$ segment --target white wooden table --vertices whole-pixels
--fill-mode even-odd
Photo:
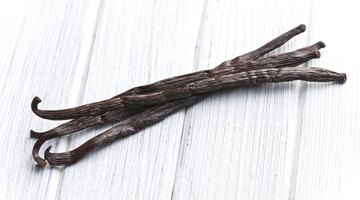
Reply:
[[[360,61],[359,57],[360,33],[358,20],[360,16],[358,1],[354,0],[333,1],[319,0],[287,1],[233,0],[69,0],[1,0],[0,5],[0,157],[0,199],[222,199],[360,199],[360,106],[360,84],[356,83],[360,74]],[[328,45],[322,52],[322,58],[308,64],[347,73],[348,81],[344,84],[325,84],[296,82],[277,84],[266,84],[259,87],[235,89],[221,92],[188,109],[176,113],[160,123],[124,140],[118,141],[89,155],[76,164],[65,168],[53,168],[37,169],[31,156],[31,150],[35,141],[29,137],[29,130],[45,131],[61,123],[43,120],[35,116],[30,109],[30,102],[35,95],[44,99],[40,106],[45,109],[65,108],[108,98],[132,87],[153,82],[168,77],[214,67],[222,61],[256,48],[276,36],[296,26],[301,23],[307,24],[307,31],[271,54],[293,50],[323,40]],[[71,149],[110,127],[101,128],[82,132],[73,137],[51,141],[46,146],[52,144],[57,152]]]

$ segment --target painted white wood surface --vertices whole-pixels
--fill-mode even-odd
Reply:
[[[298,103],[298,83],[285,83],[283,84],[271,84],[222,92],[213,96],[202,103],[189,110],[187,119],[189,120],[184,129],[181,152],[179,159],[174,191],[176,199],[287,199],[289,195],[290,183],[292,176],[293,154],[294,142],[296,135],[295,129],[297,117],[294,111]],[[284,31],[284,29],[275,27],[290,27],[309,20],[311,4],[307,0],[300,3],[285,1],[279,1],[275,4],[261,1],[254,1],[240,2],[235,0],[223,2],[208,1],[204,21],[204,26],[200,40],[197,69],[212,67],[224,60],[246,52],[258,47]],[[307,42],[306,33],[293,40],[279,50],[286,51],[304,46]]]
[[[314,66],[319,66],[348,73],[348,80],[345,85],[329,84],[320,85],[314,84],[305,84],[301,96],[301,112],[299,116],[300,123],[299,127],[300,137],[299,155],[296,182],[293,195],[299,199],[360,199],[360,192],[359,188],[360,182],[360,109],[359,105],[360,99],[360,87],[357,76],[360,71],[359,51],[357,47],[360,43],[360,28],[355,25],[360,15],[358,11],[359,5],[357,1],[347,1],[339,3],[326,1],[314,1],[312,21],[309,27],[312,31],[309,39],[323,39],[328,46],[322,52],[323,58],[310,64]],[[341,14],[335,14],[341,10]]]
[[[0,84],[1,95],[0,102],[0,129],[1,143],[0,148],[1,158],[0,199],[47,199],[49,195],[56,194],[56,188],[49,189],[49,182],[55,179],[52,175],[57,173],[53,169],[39,170],[35,168],[31,156],[33,140],[29,136],[29,129],[42,131],[59,124],[36,118],[29,108],[32,98],[37,95],[43,98],[42,108],[50,108],[55,107],[59,108],[68,106],[69,95],[80,49],[87,6],[86,1],[59,1],[11,1],[7,2],[1,1],[0,6]]]
[[[195,46],[201,21],[203,2],[199,1],[195,3],[191,0],[172,2],[164,0],[157,1],[139,0],[119,1],[113,0],[111,1],[104,1],[101,10],[102,15],[99,20],[85,88],[82,103],[109,98],[132,87],[145,84],[176,75],[192,72]],[[69,167],[64,171],[59,192],[59,199],[85,198],[104,199],[170,199],[172,194],[176,165],[184,118],[184,110],[171,116],[162,122],[135,135],[102,149],[98,152],[85,158],[84,161]],[[70,150],[91,137],[106,129],[102,128],[71,138]]]
[[[289,1],[283,0],[265,1],[224,1],[206,0],[202,1],[132,0],[121,1],[111,0],[83,1],[18,1],[0,1],[0,107],[0,134],[2,138],[0,148],[2,157],[0,185],[0,199],[208,199],[359,199],[360,165],[359,109],[357,103],[360,97],[360,92],[355,75],[359,74],[356,44],[360,44],[358,37],[356,1],[329,2],[321,1]],[[38,95],[43,99],[42,108],[62,108],[108,98],[131,87],[152,82],[171,76],[214,67],[222,61],[256,48],[276,36],[301,23],[308,24],[308,30],[272,54],[296,49],[323,39],[329,47],[322,51],[322,59],[308,64],[348,73],[348,81],[345,85],[327,84],[311,84],[296,82],[280,84],[268,84],[257,87],[236,89],[221,92],[190,108],[177,113],[158,124],[122,141],[118,141],[88,156],[76,164],[65,168],[46,168],[40,171],[34,167],[30,152],[34,141],[27,136],[29,129],[46,130],[60,123],[40,119],[31,113],[29,105],[33,96]],[[57,147],[57,151],[72,149],[91,137],[109,128],[109,126],[78,133],[69,139],[49,142]]]

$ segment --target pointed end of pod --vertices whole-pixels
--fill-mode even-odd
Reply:
[[[47,166],[48,164],[47,160],[44,159],[39,156],[38,153],[34,153],[36,154],[33,154],[33,157],[36,163],[36,167],[41,168],[43,168]]]
[[[48,162],[46,160],[42,159],[37,161],[36,162],[35,166],[39,168],[45,168],[48,164]]]
[[[34,131],[32,130],[30,130],[30,137],[33,138],[38,138],[42,136],[42,134]]]
[[[31,103],[31,107],[32,111],[36,114],[38,110],[38,105],[41,101],[41,99],[37,96],[35,96],[32,101]]]
[[[340,77],[338,81],[340,83],[345,83],[347,81],[347,77],[346,73],[341,73]]]
[[[316,44],[318,44],[319,48],[325,48],[326,46],[326,44],[322,41],[320,41]]]
[[[300,32],[304,32],[306,29],[306,25],[304,24],[300,24],[296,29],[300,31]]]

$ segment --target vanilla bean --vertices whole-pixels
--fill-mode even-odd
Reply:
[[[62,136],[75,132],[79,131],[92,126],[97,126],[102,125],[106,123],[117,121],[119,121],[128,117],[135,113],[140,111],[147,107],[141,106],[140,107],[131,109],[128,107],[123,108],[125,109],[117,109],[112,111],[108,111],[100,115],[92,116],[83,116],[64,123],[50,130],[43,132],[36,132],[32,130],[30,130],[30,136],[33,138],[38,138],[46,134],[52,133],[57,135],[56,137]],[[51,139],[53,138],[48,138]]]
[[[188,83],[183,81],[187,75],[180,76],[171,78],[178,81],[181,76],[179,83],[175,81],[171,82],[172,87],[163,89],[164,88],[158,89],[160,92],[141,95],[142,94],[134,95],[136,94],[121,97],[123,102],[130,104],[156,104],[183,98],[187,97],[193,93],[197,93],[190,90],[184,90],[184,88],[189,87],[189,84],[208,78],[215,78],[222,75],[237,73],[253,69],[259,69],[280,67],[287,66],[296,66],[314,58],[319,58],[320,54],[317,50],[325,46],[321,41],[308,47],[302,49],[265,58],[256,60],[244,61],[242,63],[226,67],[227,68],[215,68],[211,70],[204,70],[190,74],[192,82]],[[91,116],[83,116],[65,123],[51,130],[42,133],[31,130],[29,135],[32,137],[37,138],[44,134],[51,132],[57,132],[60,137],[86,128],[116,121],[119,121],[125,117],[140,111],[142,108],[137,106],[139,105],[125,106],[118,105],[120,107],[112,111],[105,111],[106,115],[103,114]],[[171,98],[166,98],[166,96],[171,96],[170,92],[174,93]],[[194,74],[198,74],[196,79]],[[308,50],[315,50],[312,52]],[[51,140],[53,137],[49,137]]]
[[[248,60],[252,60],[256,59],[273,50],[281,46],[287,42],[289,40],[295,36],[305,31],[307,27],[303,24],[301,24],[297,27],[292,29],[269,42],[257,49],[253,51],[247,53],[243,55],[237,57],[231,60],[223,62],[222,64],[217,67],[224,67],[229,66],[235,64],[239,64],[244,61]]]
[[[237,65],[224,68],[218,68],[210,70],[203,70],[196,73],[207,74],[207,79],[199,79],[198,81],[214,79],[221,79],[219,78],[228,74],[232,74],[246,72],[250,70],[257,69],[278,68],[286,66],[296,66],[304,63],[314,58],[320,58],[320,52],[316,50],[312,52],[306,51],[295,51],[265,58],[254,60],[247,61]],[[163,103],[174,100],[179,99],[185,98],[197,93],[196,81],[185,85],[181,85],[157,92],[143,94],[123,96],[121,97],[124,105],[149,105]]]
[[[41,158],[36,154],[34,158],[36,161],[39,167],[44,167],[48,163],[51,165],[67,165],[71,164],[75,162],[81,158],[87,153],[91,150],[104,145],[113,141],[116,139],[123,138],[127,136],[131,135],[143,129],[164,119],[165,117],[174,112],[189,105],[194,104],[194,100],[199,98],[193,97],[191,98],[183,99],[176,102],[171,102],[166,104],[154,106],[146,110],[139,114],[129,118],[123,121],[118,125],[101,134],[100,134],[89,140],[74,150],[70,152],[60,153],[50,153],[51,146],[48,147],[45,152],[45,159]],[[35,145],[39,149],[44,141],[41,136]]]
[[[98,115],[110,110],[124,108],[129,104],[145,104],[136,100],[129,100],[132,99],[141,99],[142,102],[145,95],[149,95],[143,92],[152,90],[148,89],[143,89],[147,87],[154,88],[153,90],[155,95],[159,94],[167,88],[170,88],[200,80],[213,77],[214,76],[222,74],[248,70],[254,68],[279,67],[292,65],[295,66],[303,63],[313,58],[317,58],[321,55],[316,51],[311,52],[307,49],[319,49],[323,47],[323,42],[319,42],[306,48],[266,58],[242,62],[233,66],[215,68],[211,70],[205,70],[171,78],[160,81],[144,86],[137,87],[131,90],[137,91],[137,94],[133,93],[131,95],[127,95],[129,91],[110,99],[77,107],[75,108],[55,111],[47,110],[39,110],[37,105],[42,101],[39,97],[35,97],[32,102],[31,107],[34,113],[43,118],[60,120],[61,119],[68,119],[70,112],[74,115],[84,116],[86,112],[86,116]],[[164,99],[159,102],[147,101],[151,104],[162,103],[167,100]]]
[[[197,81],[181,87],[176,90],[169,89],[165,91],[171,94],[162,93],[169,96],[172,94],[177,94],[172,98],[167,98],[167,101],[188,97],[197,93],[204,93],[200,92],[192,91],[191,87],[196,86],[193,84],[200,84],[202,80],[221,79],[221,76],[228,76],[232,74],[237,74],[242,73],[247,75],[249,70],[254,69],[260,70],[261,69],[271,69],[276,67],[293,66],[303,63],[313,58],[318,58],[320,55],[318,51],[311,52],[303,50],[301,51],[295,51],[257,60],[245,62],[236,66],[230,66],[226,68],[219,68],[211,70],[206,70],[202,73],[208,74],[207,79],[196,79]],[[42,145],[48,140],[75,132],[89,127],[121,120],[125,117],[140,111],[139,109],[128,109],[132,107],[123,106],[113,111],[109,111],[104,114],[96,116],[83,116],[65,123],[49,131],[43,133],[39,133],[31,130],[31,136],[39,139],[35,144],[33,150],[33,157],[39,167],[43,167],[46,165],[46,161],[39,156],[39,151]],[[157,102],[152,102],[154,97],[149,96],[133,95],[137,97],[139,96],[146,101],[154,104],[162,101],[156,98]],[[206,95],[198,95],[191,98],[189,104],[193,104],[199,100],[206,97]],[[323,47],[317,43],[310,46],[310,49],[319,49]],[[245,79],[236,84],[240,85],[243,84],[248,84]],[[220,89],[222,88],[213,87],[213,89]],[[131,101],[136,101],[136,98]],[[212,76],[215,78],[208,78]],[[203,92],[205,90],[201,88]],[[175,102],[171,102],[172,105]]]
[[[126,116],[136,113],[140,108],[126,106],[122,107],[115,98],[131,94],[138,94],[148,92],[154,92],[164,90],[165,87],[173,87],[199,80],[208,77],[208,73],[189,74],[166,79],[147,85],[134,88],[112,98],[111,102],[107,101],[98,102],[78,107],[84,111],[93,105],[93,109],[88,111],[87,115],[76,118],[53,129],[45,132],[36,132],[32,130],[30,132],[30,136],[34,138],[38,138],[42,135],[52,132],[57,132],[61,136],[85,129],[92,126],[96,126],[105,123],[116,121],[123,119],[123,115]],[[255,59],[282,45],[287,41],[298,34],[305,31],[305,25],[299,25],[299,26],[279,36],[256,50],[237,57],[229,61],[224,62],[214,69],[227,66],[227,67],[231,67],[230,63],[235,66],[244,70],[246,70],[254,66],[242,66],[241,63],[251,59]],[[45,111],[37,109],[37,104],[41,102],[40,97],[34,97],[32,104],[32,110],[38,115],[46,115],[48,119],[54,119],[58,120],[62,119],[66,119],[69,113],[64,110],[52,111]],[[319,42],[303,49],[300,49],[304,51],[312,51],[320,49],[325,46],[323,42]],[[112,115],[119,115],[118,117],[103,121],[98,119],[103,115],[102,110],[105,112],[115,113]],[[108,106],[108,108],[112,108],[111,111],[107,111],[102,106]],[[77,115],[82,115],[80,111],[72,111]],[[283,57],[290,56],[287,52]],[[93,119],[89,116],[94,116],[94,119]],[[100,112],[101,110],[101,114],[96,114]]]
[[[221,65],[210,70],[204,70],[191,73],[162,80],[148,85],[136,87],[136,89],[142,88],[136,93],[128,94],[121,94],[119,98],[127,96],[134,96],[151,93],[160,92],[179,86],[183,86],[192,82],[198,81],[203,79],[210,78],[219,74],[233,73],[239,71],[244,71],[256,68],[276,67],[289,66],[296,66],[304,63],[314,58],[320,58],[320,52],[316,51],[326,46],[321,41],[314,44],[304,48],[295,51],[284,53],[269,57],[260,59],[248,60],[244,60],[232,63],[232,65],[228,65],[225,67]],[[249,56],[245,56],[244,59],[248,57]]]
[[[280,82],[298,80],[321,82],[328,82],[332,81],[341,82],[346,82],[346,75],[321,68],[307,68],[295,67],[314,58],[320,58],[320,49],[326,46],[322,41],[313,45],[290,52],[264,58],[258,58],[285,43],[290,39],[300,33],[305,31],[305,25],[300,25],[269,42],[256,50],[222,63],[217,67],[211,70],[205,70],[166,79],[150,84],[133,88],[110,99],[63,110],[39,110],[37,106],[41,101],[39,97],[34,98],[31,106],[34,113],[43,118],[56,120],[65,119],[72,119],[72,120],[43,133],[31,131],[31,137],[38,138],[34,146],[32,154],[39,167],[43,167],[47,165],[66,165],[73,164],[92,150],[105,145],[117,139],[126,137],[160,121],[173,112],[192,105],[208,96],[210,92],[226,88],[258,84],[268,82]],[[124,120],[114,127],[98,135],[71,151],[60,153],[50,153],[50,146],[45,152],[45,160],[39,156],[39,151],[42,145],[48,140],[76,132],[89,127],[101,125]]]
[[[45,154],[45,160],[41,158],[41,167],[45,165],[47,161],[50,165],[69,165],[74,163],[81,159],[90,151],[122,138],[135,134],[143,129],[160,121],[172,113],[178,110],[194,104],[199,98],[196,96],[191,97],[172,102],[161,105],[157,105],[150,108],[141,113],[122,122],[118,125],[98,135],[87,141],[75,149],[71,151],[60,153],[50,153],[51,146],[46,149]],[[229,75],[220,80],[220,82],[216,80],[210,80],[203,84],[203,88],[212,87],[222,87],[222,85],[237,85],[241,82],[245,82],[248,85],[252,85],[264,82],[280,82],[296,80],[314,81],[319,82],[329,81],[346,82],[346,75],[319,68],[304,68],[296,67],[294,68],[278,68],[254,70],[247,73],[243,73],[241,76],[237,75]]]
[[[206,74],[196,74],[192,78],[191,74],[186,76],[178,76],[176,81],[172,78],[167,79],[147,85],[134,88],[127,91],[121,94],[117,95],[110,99],[67,109],[55,110],[42,110],[38,109],[38,105],[42,100],[38,97],[34,97],[34,98],[31,104],[32,111],[38,116],[45,119],[58,120],[73,119],[84,116],[95,115],[99,115],[107,111],[118,109],[122,104],[121,96],[136,94],[143,94],[149,92],[156,92],[156,89],[162,89],[165,87],[170,87],[174,84],[184,84],[189,83],[200,78],[206,78]],[[295,36],[305,31],[306,26],[302,24],[279,36],[256,50],[237,57],[231,60],[224,62],[217,67],[221,67],[230,66],[234,64],[239,64],[244,61],[249,60],[253,60],[279,47]]]

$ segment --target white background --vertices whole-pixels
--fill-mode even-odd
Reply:
[[[360,32],[358,20],[360,16],[358,1],[345,0],[341,1],[311,0],[296,1],[282,0],[265,1],[257,0],[89,0],[1,0],[0,5],[0,174],[0,199],[225,199],[360,199],[360,109],[359,58]],[[31,150],[35,141],[29,137],[29,130],[44,131],[62,123],[39,119],[30,111],[30,102],[35,95],[44,99],[40,105],[42,109],[65,108],[109,98],[132,87],[153,82],[168,77],[214,67],[223,61],[251,50],[301,23],[307,24],[307,31],[271,54],[293,50],[322,40],[328,45],[322,51],[322,58],[304,65],[321,67],[347,73],[348,80],[345,84],[293,82],[222,91],[188,109],[180,111],[158,124],[135,135],[90,154],[75,165],[64,168],[53,168],[37,169],[31,156]],[[54,140],[45,145],[56,145],[55,151],[71,150],[108,127],[81,132],[68,139]]]

